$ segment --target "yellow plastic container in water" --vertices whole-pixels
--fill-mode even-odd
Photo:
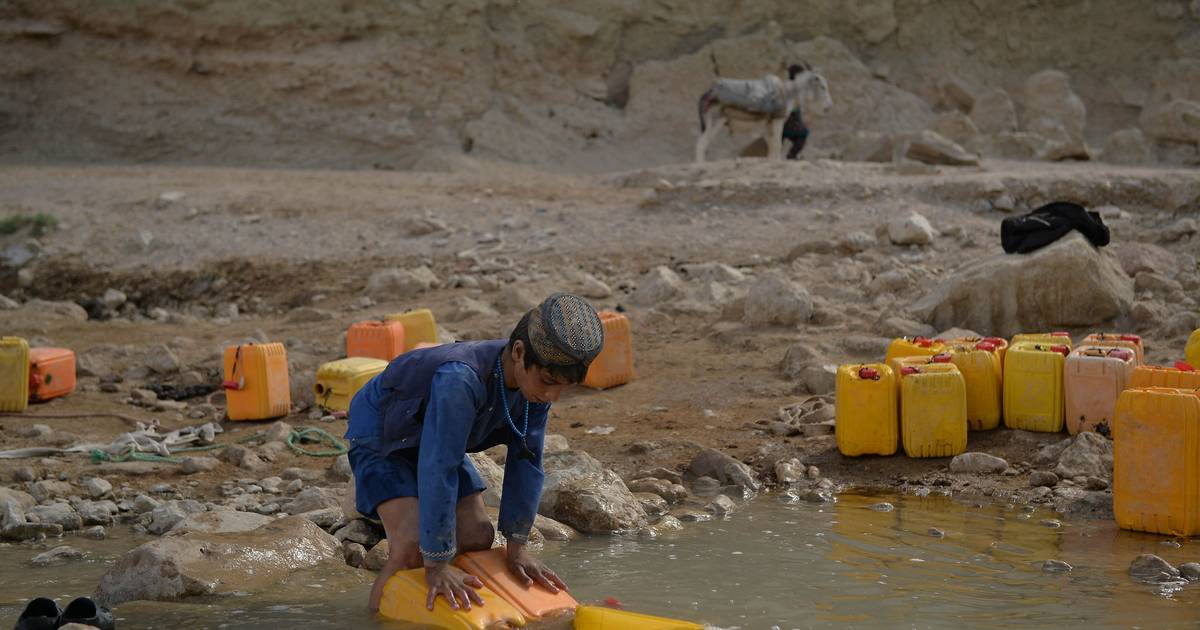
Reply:
[[[1200,371],[1188,371],[1173,367],[1153,366],[1143,365],[1136,368],[1133,373],[1128,388],[1137,388],[1160,387],[1190,389],[1200,388]]]
[[[1095,333],[1087,336],[1081,345],[1085,345],[1097,347],[1121,347],[1133,350],[1136,356],[1136,365],[1142,365],[1144,362],[1144,347],[1142,338],[1138,335],[1121,333]]]
[[[945,351],[945,346],[942,341],[921,337],[906,338],[895,338],[889,345],[884,362],[890,366],[893,360],[898,358],[919,356],[926,357],[937,355]]]
[[[1065,413],[1064,421],[1070,434],[1075,435],[1083,431],[1098,431],[1106,435],[1110,429],[1118,398],[1127,387],[1136,365],[1136,354],[1133,348],[1083,345],[1073,351],[1066,359],[1064,377]]]
[[[0,412],[20,412],[25,410],[29,401],[29,347],[27,341],[21,337],[0,337]]]
[[[1148,388],[1127,390],[1119,397],[1113,429],[1114,453],[1113,506],[1117,524],[1124,529],[1186,537],[1200,535],[1200,398],[1195,390]]]
[[[1059,432],[1063,429],[1064,407],[1064,390],[1063,383],[1065,359],[1071,348],[1064,344],[1044,344],[1032,342],[1018,342],[1011,346],[1006,356],[1004,367],[1004,423],[1008,428],[1042,432]]]
[[[517,609],[486,587],[478,590],[485,606],[474,606],[469,610],[451,608],[444,598],[439,596],[436,600],[432,612],[425,606],[428,588],[424,575],[424,568],[396,572],[385,585],[380,602],[379,614],[385,618],[418,626],[452,630],[494,630],[498,628],[526,627],[526,620]]]
[[[348,411],[350,403],[355,394],[372,378],[382,372],[389,364],[385,360],[365,357],[352,357],[324,363],[318,367],[314,390],[317,405],[332,411]]]
[[[895,453],[898,441],[897,392],[893,370],[884,364],[840,365],[836,380],[835,433],[839,451],[845,456],[856,456],[870,454],[890,456]]]
[[[1013,337],[1009,346],[1010,348],[1018,343],[1029,342],[1050,345],[1065,345],[1070,349],[1074,348],[1068,332],[1051,332],[1049,333],[1036,333],[1018,334]]]
[[[455,558],[454,563],[457,567],[479,579],[489,589],[519,610],[526,619],[531,621],[543,618],[557,617],[576,609],[579,604],[565,589],[554,594],[537,583],[527,587],[513,576],[507,565],[507,550],[503,547],[497,547],[484,551],[462,553]]]
[[[966,387],[963,377],[956,366],[951,363],[932,363],[917,367],[903,367],[900,376],[900,409],[902,444],[908,457],[947,457],[959,454],[966,450],[968,433]]]
[[[400,322],[404,327],[404,352],[414,349],[420,343],[438,343],[435,318],[431,310],[427,309],[418,309],[405,312],[392,314],[385,316],[384,321],[389,322]]]
[[[997,346],[993,342],[981,341],[968,345],[952,343],[948,347],[952,363],[957,366],[965,381],[967,401],[967,417],[969,430],[989,430],[998,427],[1001,418],[1002,392],[1001,362]]]
[[[578,606],[573,625],[574,630],[704,630],[704,626],[696,623],[636,613],[599,606]]]
[[[1200,369],[1200,329],[1196,329],[1190,336],[1185,348],[1185,359],[1194,369]]]
[[[291,405],[287,355],[282,343],[263,344],[248,344],[226,347],[223,362],[224,384],[227,402],[227,414],[231,420],[260,420],[284,416],[289,413]]]

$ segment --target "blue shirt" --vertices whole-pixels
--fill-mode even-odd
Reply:
[[[522,431],[525,401],[519,390],[505,390],[502,403],[498,385],[488,389],[473,369],[464,363],[453,361],[440,365],[432,378],[417,457],[420,545],[423,555],[430,559],[441,560],[452,558],[456,551],[456,512],[458,492],[458,471],[467,452],[477,451],[489,441],[494,442],[497,432],[503,432],[508,449],[499,518],[499,530],[507,538],[520,543],[527,542],[537,511],[544,479],[542,456],[549,404],[529,404],[529,425],[524,441],[508,427],[504,411],[506,405],[517,429]],[[352,439],[378,437],[378,405],[383,393],[378,375],[367,383],[353,399],[346,437]]]

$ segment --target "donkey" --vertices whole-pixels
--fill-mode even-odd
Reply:
[[[812,102],[820,114],[826,112],[833,104],[825,78],[806,63],[792,65],[788,68],[789,79],[785,81],[774,75],[768,75],[756,80],[716,79],[698,101],[701,133],[695,146],[695,160],[704,163],[708,145],[723,126],[746,122],[760,125],[763,137],[767,144],[769,159],[783,159],[782,142],[785,122],[796,112],[805,104]]]

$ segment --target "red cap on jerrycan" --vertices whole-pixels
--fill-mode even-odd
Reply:
[[[901,375],[906,376],[920,373],[919,368],[912,366],[906,366],[901,368]]]
[[[942,353],[932,357],[930,360],[931,363],[951,363],[952,359],[951,355],[947,353]]]
[[[985,337],[980,341],[990,343],[998,347],[1002,344],[1006,343],[1005,339],[997,337]]]
[[[1070,348],[1065,345],[1053,345],[1048,349],[1052,352],[1056,352],[1061,354],[1064,356],[1068,356],[1070,353]]]
[[[879,380],[880,378],[879,372],[875,368],[869,367],[862,367],[858,373],[859,378],[865,380]]]
[[[1176,361],[1174,368],[1180,371],[1189,372],[1195,371],[1194,367],[1188,363],[1184,361]]]
[[[927,348],[931,347],[933,342],[929,339],[924,337],[915,337],[913,341],[914,345],[923,348]]]
[[[994,343],[985,340],[980,342],[975,345],[975,349],[988,352],[992,352],[996,351],[997,347]]]
[[[1126,341],[1138,343],[1141,342],[1141,338],[1139,335],[1129,334],[1123,334],[1118,337],[1122,341]]]
[[[1055,331],[1057,332],[1052,332],[1051,331],[1050,336],[1057,337],[1068,337],[1070,336],[1068,332],[1060,331]]]
[[[1133,354],[1130,350],[1123,348],[1114,348],[1108,351],[1107,356],[1126,361],[1133,359]]]

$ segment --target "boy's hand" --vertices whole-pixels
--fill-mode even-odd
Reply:
[[[484,601],[476,590],[483,587],[482,582],[476,577],[468,574],[446,562],[427,563],[425,568],[426,580],[429,590],[426,605],[428,610],[433,610],[435,600],[439,594],[443,596],[453,609],[457,609],[461,606],[467,610],[471,609],[472,602],[480,606],[484,606]]]
[[[509,570],[528,588],[535,582],[552,593],[556,594],[561,590],[567,590],[565,583],[550,569],[526,550],[526,546],[509,542],[507,558]]]

